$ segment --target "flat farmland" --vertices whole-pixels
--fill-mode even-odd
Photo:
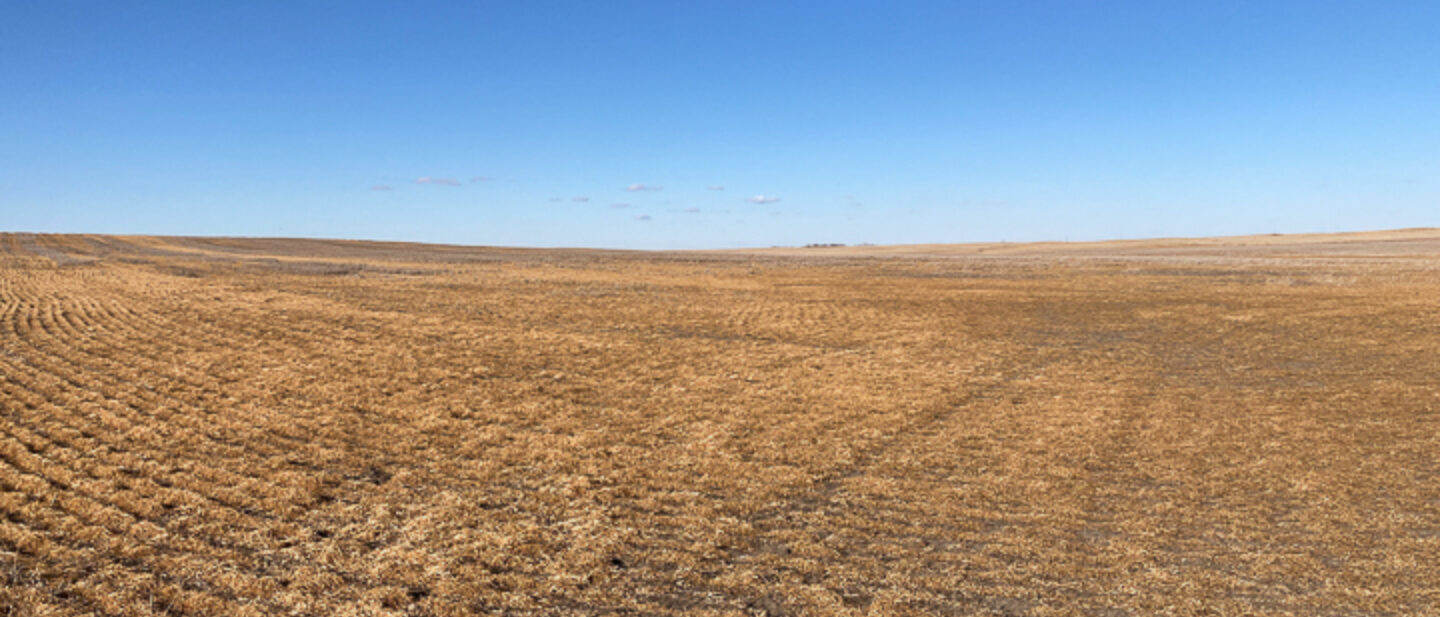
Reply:
[[[1072,244],[830,248],[701,253],[507,249],[349,241],[0,234],[0,615],[1238,615],[1415,615],[1440,613],[1440,231],[1367,234]]]

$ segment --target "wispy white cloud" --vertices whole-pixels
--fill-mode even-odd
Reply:
[[[461,185],[460,181],[454,178],[440,178],[427,176],[423,176],[416,179],[414,183],[421,184],[429,184],[449,186],[459,186]]]
[[[660,186],[650,186],[639,183],[634,183],[626,187],[625,190],[630,192],[653,191],[660,191],[664,188]]]
[[[376,191],[389,191],[393,190],[393,187],[386,185],[373,185],[367,190]]]
[[[722,185],[712,185],[707,187],[707,190],[714,191],[724,191],[725,187]]]
[[[576,202],[584,203],[585,202],[589,202],[590,198],[586,196],[576,196],[571,198],[571,201]]]
[[[613,203],[609,206],[612,208],[619,209],[623,209],[631,207],[631,204],[627,203]]]
[[[756,195],[746,198],[746,202],[757,204],[765,204],[774,203],[780,201],[780,198],[775,196],[769,196],[761,194],[762,195]]]
[[[651,215],[645,214],[634,216],[634,220],[641,221],[648,221],[652,220]]]
[[[688,213],[700,213],[701,209],[697,207],[684,208],[683,212]]]
[[[470,180],[471,183],[486,182],[495,180],[493,177],[485,176],[473,176]]]

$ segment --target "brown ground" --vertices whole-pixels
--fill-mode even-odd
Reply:
[[[800,255],[548,251],[348,242],[0,234],[0,615],[650,615],[1416,615],[1440,613],[1440,231],[1421,230],[1373,235],[1083,244],[792,250]]]

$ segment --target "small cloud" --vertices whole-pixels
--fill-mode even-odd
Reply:
[[[724,191],[725,187],[722,185],[712,185],[707,187],[707,190],[714,191]]]
[[[634,216],[634,220],[641,221],[648,221],[653,220],[651,216],[647,214],[640,215]]]
[[[609,207],[617,209],[622,209],[631,207],[631,204],[627,203],[612,203]]]
[[[556,202],[560,202],[564,200],[563,199],[559,197],[552,197],[547,200],[552,203]]]
[[[590,198],[586,196],[577,196],[571,198],[571,201],[580,203],[589,202]]]
[[[630,192],[653,191],[659,191],[663,190],[663,187],[657,186],[650,186],[640,183],[637,183],[626,186],[625,190]]]
[[[393,190],[393,187],[386,185],[373,185],[367,190],[376,191],[389,191]]]
[[[495,180],[493,177],[485,176],[473,176],[470,180],[471,183],[486,182]]]
[[[416,179],[414,183],[421,184],[429,184],[449,186],[460,186],[461,183],[456,178],[440,178],[425,176]]]
[[[695,207],[691,207],[689,208],[685,208],[682,212],[689,213],[700,213],[702,209]]]
[[[780,201],[780,198],[775,196],[768,196],[761,194],[763,195],[757,195],[746,198],[746,202],[757,204],[768,204]]]

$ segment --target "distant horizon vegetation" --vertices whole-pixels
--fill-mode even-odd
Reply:
[[[221,240],[318,241],[447,246],[474,248],[623,251],[628,250],[644,252],[691,251],[697,252],[778,249],[819,249],[874,248],[878,249],[933,246],[974,247],[1001,245],[1023,246],[1028,245],[1072,244],[1087,245],[1202,242],[1223,244],[1227,241],[1273,238],[1320,241],[1405,240],[1405,235],[1432,234],[1440,238],[1440,226],[1417,226],[1413,227],[1382,229],[1362,229],[1332,232],[1263,233],[1205,236],[1118,237],[1086,240],[1030,240],[1018,241],[1003,240],[975,242],[939,242],[884,244],[868,242],[810,242],[802,244],[734,248],[720,247],[689,249],[621,249],[593,246],[544,246],[452,243],[382,238],[363,238],[328,236],[256,236],[209,234],[95,234],[83,232],[41,232],[22,230],[0,230],[0,234],[71,236],[163,237]]]

